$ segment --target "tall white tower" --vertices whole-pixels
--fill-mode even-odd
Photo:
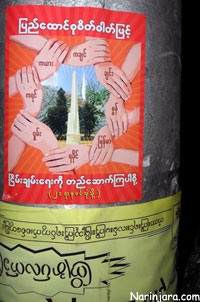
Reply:
[[[68,113],[68,117],[67,136],[67,144],[79,144],[80,142],[80,132],[79,115],[78,104],[77,85],[77,80],[76,71],[74,71],[72,75],[72,82],[71,101],[70,112]]]
[[[85,103],[86,100],[86,86],[85,73],[83,74],[82,87],[82,98]]]

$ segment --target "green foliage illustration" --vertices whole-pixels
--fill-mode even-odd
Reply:
[[[90,139],[92,134],[100,128],[105,122],[104,107],[107,100],[109,96],[109,92],[105,89],[99,89],[98,85],[91,84],[86,86],[86,100],[82,100],[80,96],[79,101],[79,111],[80,131],[84,139]],[[66,95],[66,92],[60,87],[56,92],[52,88],[42,87],[45,93],[44,97],[43,106],[39,119],[51,128],[58,140],[66,140],[67,127],[68,115],[70,109],[71,97],[70,95]]]

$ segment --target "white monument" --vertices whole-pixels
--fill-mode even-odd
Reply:
[[[80,142],[80,133],[79,116],[78,103],[77,86],[77,82],[76,71],[74,71],[72,75],[72,82],[71,101],[70,112],[68,113],[68,117],[67,136],[67,144],[79,144]]]
[[[85,73],[83,74],[82,87],[82,98],[85,103],[86,100],[86,86]]]

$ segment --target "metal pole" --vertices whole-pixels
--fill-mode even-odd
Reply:
[[[181,61],[180,57],[181,47],[181,1],[150,0],[146,1],[134,0],[119,0],[115,1],[109,0],[102,1],[82,0],[77,1],[53,0],[1,0],[0,21],[1,28],[0,45],[0,61],[1,65],[0,74],[0,94],[1,98],[0,107],[0,131],[1,144],[0,153],[1,165],[0,192],[2,192],[3,158],[3,120],[4,80],[4,69],[5,65],[4,54],[5,28],[5,10],[6,6],[29,4],[38,4],[64,6],[82,6],[105,7],[106,9],[119,10],[132,12],[147,14],[146,53],[145,86],[144,133],[144,158],[143,181],[143,201],[146,201],[171,195],[179,190],[179,177],[180,155],[179,149],[180,127],[180,81]]]
[[[64,217],[71,219],[70,209],[75,209],[77,219],[69,221],[69,229],[82,224],[87,231],[92,236],[88,229],[93,227],[95,223],[94,219],[99,219],[96,229],[106,227],[106,223],[113,223],[108,236],[112,236],[116,221],[126,222],[130,219],[136,233],[139,223],[136,229],[137,219],[144,220],[144,229],[134,238],[135,232],[132,236],[122,237],[124,241],[113,240],[113,244],[99,237],[95,242],[89,242],[87,238],[78,238],[78,244],[67,239],[55,248],[55,240],[46,241],[46,236],[37,242],[27,237],[27,248],[23,249],[22,254],[17,250],[19,246],[17,241],[20,236],[16,230],[15,237],[10,239],[10,246],[2,245],[2,251],[4,247],[8,253],[16,251],[17,255],[29,257],[37,257],[35,250],[41,258],[41,263],[52,261],[50,256],[61,257],[68,253],[74,256],[75,252],[82,256],[82,246],[85,250],[84,257],[88,262],[93,259],[97,259],[100,263],[108,267],[108,273],[111,277],[100,280],[99,276],[90,279],[92,290],[78,288],[79,282],[83,283],[81,278],[70,280],[75,287],[67,289],[65,293],[62,286],[54,291],[50,286],[44,293],[42,286],[37,288],[37,293],[45,300],[50,302],[59,301],[59,297],[66,297],[73,302],[86,301],[86,294],[90,295],[93,289],[98,288],[99,292],[98,301],[105,302],[128,301],[129,295],[122,290],[118,294],[112,292],[111,280],[123,276],[128,289],[132,291],[132,278],[134,274],[134,282],[141,285],[141,290],[152,291],[175,292],[176,284],[175,258],[176,252],[178,220],[179,212],[180,194],[175,194],[180,191],[179,177],[180,161],[180,92],[181,70],[181,0],[63,0],[1,0],[0,5],[0,105],[0,199],[3,191],[4,133],[5,61],[5,25],[6,7],[16,5],[23,5],[32,4],[71,7],[76,6],[103,8],[118,11],[132,12],[146,15],[145,83],[144,119],[142,199],[125,202],[121,202],[110,204],[79,204],[43,205],[29,204],[30,208],[26,210],[28,217],[32,217],[31,206],[40,216],[40,211],[50,216],[54,223],[64,228],[67,224]],[[161,199],[165,199],[167,205],[164,211],[158,205],[159,211],[156,212],[157,206],[151,211],[151,204]],[[22,290],[22,294],[29,294],[34,296],[35,290],[23,277],[26,284]],[[152,223],[153,227],[149,235],[145,233],[151,227],[150,223],[154,216],[163,212],[162,218],[155,218]],[[8,288],[12,290],[12,280],[8,279],[3,285],[5,289],[4,296]],[[148,207],[147,215],[138,209],[138,216],[134,216],[137,205],[145,211],[143,205]],[[9,218],[14,216],[6,207],[12,206],[12,202],[6,203],[1,202],[6,209]],[[76,271],[84,274],[89,266],[84,264]],[[64,222],[51,212],[56,209],[63,218]],[[125,275],[121,271],[121,265],[124,269],[130,265],[131,269]],[[86,212],[86,208],[98,214],[94,217]],[[37,225],[42,222],[34,218],[32,229]],[[43,249],[47,245],[47,260],[43,256]],[[129,209],[125,212],[124,208],[130,208],[134,219],[128,215]],[[21,293],[16,281],[15,293]],[[179,202],[176,198],[171,201],[171,196],[178,196]],[[76,267],[75,263],[71,272],[71,277]],[[16,210],[17,215],[22,217],[22,213]],[[167,275],[160,275],[160,266],[162,266],[162,273]],[[13,239],[15,248],[10,248]],[[98,271],[94,263],[93,272]],[[153,223],[160,224],[154,229]],[[105,258],[98,260],[100,254]],[[126,214],[121,218],[121,211]],[[107,212],[105,220],[103,211]],[[27,280],[31,278],[28,271]],[[23,205],[15,203],[15,207]],[[151,279],[151,271],[155,284]],[[25,223],[21,217],[20,223]],[[139,245],[144,241],[144,247]],[[153,259],[151,264],[148,257]],[[118,285],[122,286],[118,278]],[[44,219],[41,213],[40,220]],[[102,243],[97,241],[102,239]],[[31,256],[27,253],[32,252]]]

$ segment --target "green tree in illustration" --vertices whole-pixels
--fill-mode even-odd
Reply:
[[[105,123],[105,119],[104,108],[106,102],[109,96],[109,92],[105,89],[99,89],[98,85],[91,84],[86,87],[86,101],[79,104],[79,113],[80,127],[80,131],[84,136],[85,138],[90,139],[91,135],[101,127],[101,125]],[[61,88],[56,92],[56,100],[54,105],[49,106],[45,113],[41,118],[40,120],[51,128],[51,129],[56,136],[58,140],[66,139],[68,115],[71,99],[70,94],[67,98],[65,91]]]
[[[90,138],[92,133],[98,129],[98,125],[104,121],[105,120],[104,109],[105,103],[107,100],[109,96],[109,92],[105,89],[98,89],[100,88],[95,85],[91,85],[91,84],[86,87],[86,101],[82,104],[79,107],[79,109],[80,129],[85,138]]]
[[[59,139],[65,139],[66,135],[67,128],[66,123],[68,119],[68,112],[69,100],[66,96],[65,91],[61,88],[57,91],[56,100],[56,105],[52,106],[47,109],[46,116],[41,121],[48,125],[57,137]]]

